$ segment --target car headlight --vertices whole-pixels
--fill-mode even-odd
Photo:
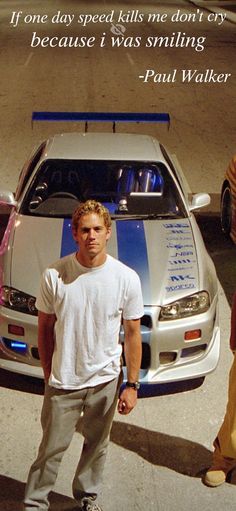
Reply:
[[[0,304],[10,309],[14,310],[28,314],[37,315],[38,313],[37,309],[35,305],[36,298],[30,295],[11,287],[5,286],[0,287]]]
[[[199,314],[205,312],[209,309],[210,305],[210,301],[209,294],[205,291],[204,291],[188,296],[162,307],[160,312],[159,319],[160,321],[164,321],[169,320],[178,319]]]

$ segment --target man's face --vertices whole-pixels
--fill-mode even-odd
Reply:
[[[102,258],[106,253],[106,244],[111,235],[111,229],[106,227],[104,223],[104,219],[95,213],[91,213],[84,215],[80,218],[77,230],[73,232],[74,238],[79,246],[79,252],[81,263],[83,258],[87,258],[92,259],[97,256]]]

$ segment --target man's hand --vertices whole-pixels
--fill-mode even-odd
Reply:
[[[140,318],[135,320],[124,320],[123,324],[125,336],[124,348],[126,364],[127,368],[127,380],[130,382],[137,382],[139,377],[139,371],[141,363],[141,357],[142,349],[140,327]],[[118,412],[124,415],[129,414],[135,406],[137,402],[137,390],[131,387],[125,387],[120,396],[118,404]]]
[[[134,388],[125,387],[121,394],[119,398],[118,405],[118,411],[119,413],[124,415],[128,414],[132,411],[135,406],[137,402],[137,390],[133,389]]]

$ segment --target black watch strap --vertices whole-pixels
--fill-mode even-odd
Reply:
[[[126,387],[132,388],[136,390],[138,390],[140,387],[140,383],[138,382],[131,382],[127,381],[126,383]]]

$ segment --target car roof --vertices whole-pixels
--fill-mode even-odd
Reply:
[[[65,133],[56,135],[47,140],[46,150],[43,159],[87,159],[108,160],[161,161],[165,161],[158,141],[154,138],[150,136],[144,135],[120,133]]]

